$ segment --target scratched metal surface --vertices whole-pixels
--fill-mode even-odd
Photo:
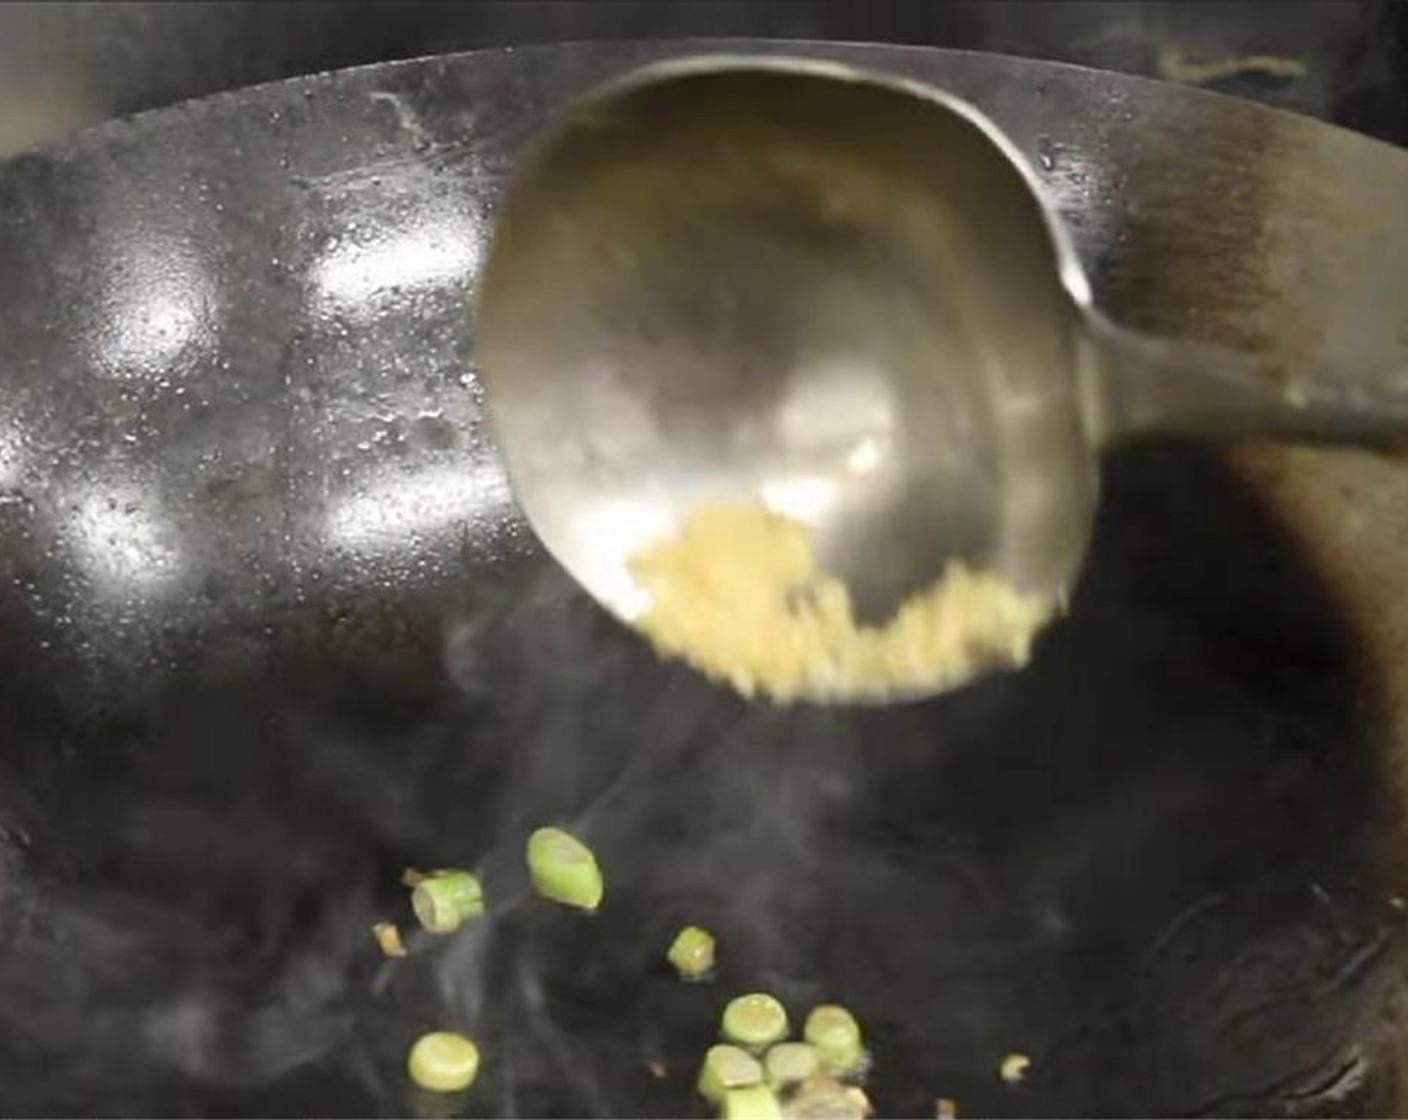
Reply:
[[[455,1108],[481,1114],[655,1114],[690,1110],[689,1070],[728,991],[766,985],[792,1002],[845,998],[871,1026],[881,1111],[922,1115],[943,1095],[975,1114],[1354,1114],[1392,1108],[1403,968],[1399,676],[1391,655],[1404,544],[1344,515],[1343,471],[1396,509],[1401,469],[1355,456],[1255,452],[1227,461],[1180,447],[1134,448],[1113,460],[1092,562],[1070,619],[1045,641],[1030,672],[925,705],[879,712],[754,711],[654,658],[576,593],[524,530],[480,422],[467,306],[496,199],[518,151],[566,96],[677,44],[548,47],[457,56],[322,75],[164,109],[0,165],[0,820],[0,1107],[12,1112],[397,1113],[410,1108],[399,1059],[416,1030],[455,1022],[478,1034],[488,1055],[483,1085]],[[1130,323],[1251,345],[1280,360],[1374,372],[1378,392],[1402,393],[1408,341],[1408,155],[1357,136],[1212,95],[1048,64],[920,49],[799,44],[767,47],[852,59],[934,80],[986,109],[1042,167],[1108,308]],[[367,926],[402,911],[400,868],[434,862],[481,865],[494,901],[481,928],[388,965],[376,957]],[[518,851],[528,827],[564,819],[591,838],[608,870],[612,902],[595,922],[574,922],[525,900]],[[680,989],[654,963],[673,926],[689,918],[716,926],[727,954],[718,985]],[[1031,1053],[1035,1076],[1014,1090],[993,1073],[1005,1051]],[[1352,558],[1368,547],[1378,581],[1360,581]]]

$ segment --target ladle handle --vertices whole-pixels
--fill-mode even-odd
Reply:
[[[1091,429],[1098,445],[1107,446],[1132,436],[1157,432],[1198,436],[1250,436],[1359,446],[1383,451],[1408,447],[1408,384],[1401,393],[1346,382],[1327,373],[1314,377],[1288,376],[1271,365],[1228,347],[1145,336],[1096,318],[1088,335],[1094,376],[1088,396]]]

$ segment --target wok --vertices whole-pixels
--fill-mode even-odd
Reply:
[[[1406,474],[1398,464],[1347,452],[1144,445],[1112,461],[1090,563],[1068,618],[1042,641],[1030,670],[921,705],[879,710],[751,708],[682,668],[663,665],[544,558],[514,508],[482,426],[468,308],[487,229],[516,154],[566,97],[633,64],[695,48],[677,43],[558,46],[434,58],[293,80],[114,122],[0,166],[0,1110],[10,1113],[651,1115],[696,1112],[688,1084],[727,994],[768,988],[794,1006],[841,999],[866,1023],[876,1057],[872,1094],[885,1115],[933,1115],[935,1097],[956,1098],[964,1114],[1368,1114],[1395,1110],[1405,988],[1402,746],[1408,731]],[[1051,64],[919,48],[733,42],[723,47],[841,58],[938,83],[991,115],[1045,172],[1108,311],[1134,326],[1322,360],[1357,349],[1356,369],[1408,369],[1408,155],[1349,133],[1213,95]],[[403,867],[479,866],[492,903],[483,923],[391,962],[377,954],[368,927],[405,916]],[[532,901],[520,862],[523,838],[543,821],[564,822],[593,843],[609,880],[606,907],[592,920]],[[486,1056],[481,1080],[466,1099],[431,1103],[407,1093],[402,1056],[418,1032],[451,1025],[474,1033]],[[670,934],[688,920],[713,927],[722,947],[716,984],[681,986],[660,965]],[[995,1070],[1009,1050],[1032,1056],[1029,1080],[1005,1086]],[[1408,392],[1392,376],[1364,392]]]

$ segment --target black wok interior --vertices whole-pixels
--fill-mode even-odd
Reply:
[[[923,705],[863,710],[753,707],[654,655],[588,601],[537,548],[505,499],[480,422],[462,280],[369,297],[365,270],[332,295],[366,304],[329,309],[304,292],[339,237],[371,253],[379,230],[423,206],[482,227],[487,203],[519,137],[520,90],[476,112],[499,148],[437,147],[469,117],[475,81],[427,65],[379,81],[396,100],[369,100],[360,143],[384,145],[369,168],[340,143],[347,124],[316,86],[269,89],[110,128],[76,151],[27,156],[0,169],[0,377],[32,454],[0,483],[0,1111],[13,1114],[702,1115],[689,1087],[727,995],[767,988],[800,1015],[813,1000],[844,1000],[864,1022],[876,1057],[870,1091],[883,1115],[928,1116],[948,1096],[968,1115],[1320,1115],[1383,1112],[1405,959],[1380,699],[1332,597],[1275,519],[1210,451],[1152,443],[1111,458],[1091,561],[1068,618],[1043,640],[1032,668]],[[368,931],[378,919],[407,920],[404,867],[477,866],[491,898],[488,918],[451,939],[413,938],[407,960],[383,960]],[[607,872],[607,904],[591,919],[532,898],[520,857],[528,831],[551,820],[579,830]],[[423,1099],[407,1090],[403,1054],[418,1032],[450,1025],[471,1031],[486,1055],[480,1082],[463,1099]],[[158,295],[188,267],[208,279],[207,301],[112,341],[128,289]],[[417,470],[479,473],[474,491],[424,533],[405,528],[404,508],[443,509],[392,485]],[[661,964],[671,934],[686,921],[711,926],[722,944],[717,981],[683,986]],[[995,1068],[1009,1050],[1033,1057],[1026,1084],[1003,1085]],[[386,140],[413,111],[421,147]],[[372,530],[345,512],[377,492]],[[156,255],[155,272],[122,255],[136,245]],[[164,501],[170,526],[142,529]]]
[[[845,999],[867,1024],[876,1055],[873,1095],[885,1115],[927,1115],[942,1095],[977,1113],[1322,1114],[1363,1062],[1363,1043],[1402,955],[1397,913],[1379,903],[1386,818],[1343,631],[1287,542],[1214,461],[1183,448],[1148,447],[1115,462],[1088,576],[1067,620],[1043,644],[1032,669],[942,700],[894,710],[753,709],[682,670],[664,667],[536,553],[483,567],[382,652],[412,683],[372,688],[362,667],[326,656],[330,634],[213,672],[186,658],[127,702],[87,707],[32,659],[8,657],[1,700],[7,857],[0,960],[0,1062],[5,1110],[25,1113],[362,1114],[413,1110],[400,1069],[405,1047],[419,1030],[458,1023],[483,1042],[485,1081],[455,1110],[474,1115],[659,1115],[692,1111],[688,1085],[725,993],[764,987],[800,1008],[823,997]],[[483,867],[493,906],[483,926],[385,964],[367,934],[374,920],[407,918],[401,869],[441,864]],[[545,819],[571,823],[594,844],[608,875],[608,905],[588,919],[529,898],[519,858],[525,832]],[[716,984],[680,985],[660,961],[673,929],[692,920],[713,927],[725,948]],[[998,1082],[994,1065],[1011,1049],[1033,1055],[1035,1076],[1016,1090]]]

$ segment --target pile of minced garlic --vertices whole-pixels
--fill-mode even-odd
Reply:
[[[761,692],[780,702],[799,698],[858,699],[931,692],[958,685],[990,667],[1025,664],[1035,634],[1053,613],[1048,599],[1021,593],[1000,576],[953,563],[934,584],[907,599],[887,625],[874,627],[858,624],[846,585],[820,569],[809,526],[760,505],[704,504],[690,512],[674,538],[645,547],[631,558],[631,571],[650,598],[650,605],[633,622],[664,655],[680,658],[750,697]]]

